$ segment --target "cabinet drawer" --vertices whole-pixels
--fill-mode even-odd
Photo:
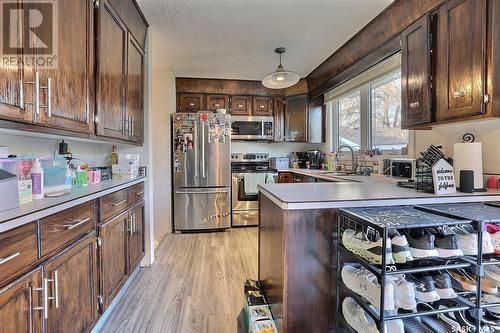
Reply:
[[[101,223],[105,222],[105,221],[114,216],[125,210],[128,206],[128,189],[123,189],[100,198],[100,209]]]
[[[13,278],[15,274],[21,271],[37,260],[37,248],[36,223],[31,223],[20,227],[0,234],[0,284],[8,279]]]
[[[138,202],[143,200],[144,196],[144,183],[140,183],[135,185],[128,188],[128,206],[132,205]]]
[[[86,203],[42,219],[40,224],[41,246],[41,252],[43,257],[66,244],[87,234],[94,230],[95,224],[95,201],[91,201]]]

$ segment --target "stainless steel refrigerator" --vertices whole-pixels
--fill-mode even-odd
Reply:
[[[231,215],[230,193],[231,183],[230,156],[231,123],[230,116],[207,111],[195,113],[177,113],[173,115],[172,124],[173,161],[172,165],[173,177],[173,191],[174,227],[175,231],[211,230],[229,228]]]

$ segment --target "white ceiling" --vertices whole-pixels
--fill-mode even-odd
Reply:
[[[296,71],[302,78],[307,75],[330,55],[393,1],[391,0],[137,0],[151,26],[150,30],[153,50],[153,66],[170,66],[176,76],[259,80],[277,67],[278,58],[273,51],[275,47],[284,46],[287,50],[282,61],[286,69]]]

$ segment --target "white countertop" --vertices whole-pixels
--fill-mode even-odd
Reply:
[[[336,176],[334,182],[328,183],[298,183],[264,184],[258,186],[260,192],[268,197],[283,209],[287,210],[308,209],[343,208],[376,206],[442,203],[473,202],[500,201],[500,190],[488,190],[488,192],[460,193],[439,196],[429,193],[419,192],[415,190],[396,186],[395,180],[382,176],[373,176]],[[309,176],[316,177],[323,173],[319,171],[288,169],[283,171],[295,172]]]
[[[34,200],[31,202],[20,205],[18,208],[0,212],[0,233],[27,223],[29,223],[78,205],[130,186],[145,181],[145,177],[133,179],[111,180],[102,181],[101,183],[91,185],[84,187],[76,187],[72,189],[71,193],[60,197],[52,198],[47,198],[40,200]]]

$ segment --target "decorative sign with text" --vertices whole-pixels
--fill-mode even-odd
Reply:
[[[452,166],[444,159],[440,159],[432,168],[434,187],[434,191],[436,195],[447,194],[451,194],[456,193],[456,187],[454,175],[454,170]]]

